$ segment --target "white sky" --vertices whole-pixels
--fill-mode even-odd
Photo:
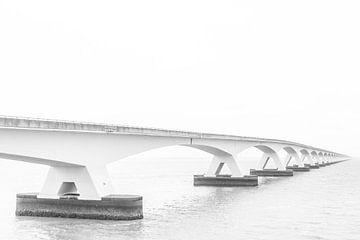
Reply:
[[[360,1],[277,0],[268,1],[200,1],[194,0],[168,1],[108,1],[0,0],[0,114],[9,115],[116,123],[121,124],[286,139],[351,155],[359,155],[360,119]]]

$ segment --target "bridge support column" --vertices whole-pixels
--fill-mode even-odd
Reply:
[[[301,159],[299,156],[296,152],[294,153],[289,153],[289,155],[295,159],[297,164],[291,165],[290,164],[290,163],[291,157],[289,161],[287,161],[286,169],[296,171],[294,172],[298,172],[309,171],[310,169],[309,167],[304,165],[304,161],[307,155],[307,152],[305,151],[301,151],[302,157],[301,155]]]
[[[294,171],[285,169],[285,168],[281,162],[279,156],[275,153],[264,153],[262,157],[258,163],[257,169],[250,169],[250,174],[253,175],[261,176],[266,177],[273,177],[280,176],[278,177],[287,176],[293,176],[293,172]],[[274,169],[266,169],[266,165],[267,165],[270,159],[271,159],[275,162],[276,168]],[[288,159],[291,159],[291,155],[290,158]]]
[[[58,198],[67,191],[75,191],[80,194],[79,199],[95,200],[99,200],[103,196],[113,193],[114,191],[113,187],[105,166],[88,166],[90,167],[81,166],[71,167],[68,166],[64,167],[50,167],[45,182],[41,191],[38,197],[41,198]],[[76,189],[66,189],[66,183],[73,183]]]
[[[303,159],[302,163],[303,162],[304,162],[306,158],[308,159],[309,163],[304,163],[304,167],[306,167],[310,169],[317,169],[320,167],[316,164],[315,163],[314,159],[312,155],[308,153],[303,153],[302,157]]]
[[[316,153],[312,153],[311,156],[314,163],[314,166],[316,166],[316,168],[319,168],[319,161],[318,157]]]
[[[319,165],[320,167],[324,167],[328,165],[326,164],[323,156],[324,155],[320,155],[318,156],[319,160]]]
[[[236,157],[229,155],[224,156],[214,156],[210,164],[208,171],[203,175],[194,175],[194,186],[258,186],[258,180],[257,176],[244,176],[237,163],[236,162]],[[222,168],[226,164],[230,170],[231,175],[220,175]]]
[[[224,165],[226,164],[230,170],[232,176],[237,177],[241,177],[244,175],[243,174],[236,162],[234,157],[232,156],[214,156],[214,157],[211,162],[208,170],[206,174],[206,176],[215,176],[220,175],[220,173]]]
[[[286,168],[293,166],[302,167],[304,167],[304,162],[305,156],[303,155],[301,159],[298,154],[295,152],[290,152],[292,153],[288,153],[285,159],[285,164]],[[297,162],[296,163],[295,165],[290,165],[292,159],[293,159]]]
[[[50,168],[43,187],[40,193],[22,194],[17,194],[16,215],[23,216],[65,217],[70,218],[90,218],[95,219],[126,220],[139,219],[143,217],[142,202],[142,197],[134,195],[119,195],[113,194],[113,187],[105,166],[52,166]]]
[[[325,156],[325,162],[327,166],[332,164],[329,163],[331,162],[330,161],[328,156]]]
[[[270,159],[272,159],[274,161],[277,170],[285,170],[285,168],[281,162],[279,156],[275,153],[264,153],[262,156],[262,157],[258,163],[257,169],[259,170],[266,169],[266,165],[267,165]]]

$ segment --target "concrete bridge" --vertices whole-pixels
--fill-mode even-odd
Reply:
[[[101,200],[113,196],[114,190],[105,165],[132,155],[159,148],[177,145],[194,148],[214,155],[210,165],[204,175],[195,176],[194,185],[249,186],[257,185],[257,176],[282,176],[297,170],[315,168],[344,160],[347,156],[328,150],[293,142],[274,139],[269,139],[216,134],[212,134],[126,126],[80,122],[1,116],[0,121],[0,158],[46,165],[51,166],[42,189],[36,196],[37,199],[58,199],[66,193],[76,191],[79,195],[77,200]],[[253,146],[263,152],[263,156],[258,160],[257,169],[252,170],[252,176],[245,176],[237,154]],[[221,176],[221,170],[224,165],[228,166],[231,172],[231,176]],[[266,170],[266,165],[272,160],[276,165],[276,169]],[[278,152],[283,149],[287,154],[286,159],[280,159]],[[292,159],[297,165],[289,165]]]

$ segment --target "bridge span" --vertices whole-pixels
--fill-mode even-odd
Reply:
[[[106,164],[140,153],[154,149],[177,145],[194,148],[212,154],[213,158],[205,174],[194,177],[194,185],[237,186],[252,186],[257,185],[257,176],[292,176],[294,171],[305,171],[338,162],[348,158],[347,156],[336,152],[295,142],[273,139],[246,137],[230,135],[201,133],[150,128],[132,127],[118,125],[54,120],[0,116],[0,158],[46,165],[50,166],[45,182],[36,199],[53,199],[57,201],[69,193],[76,193],[76,201],[91,201],[115,199],[117,195],[113,195],[114,189],[106,169]],[[256,169],[250,169],[251,176],[245,176],[238,154],[252,146],[263,152],[263,156],[259,160]],[[221,170],[225,164],[230,169],[231,175],[221,175]],[[280,159],[278,152],[284,149],[287,154],[286,159]],[[277,169],[265,169],[269,161],[273,161]],[[33,198],[28,195],[21,195],[21,200]],[[290,165],[291,160],[295,161],[297,165]]]

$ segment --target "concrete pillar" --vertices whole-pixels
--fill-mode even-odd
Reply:
[[[208,170],[205,175],[206,176],[215,176],[220,175],[220,173],[224,165],[226,164],[230,170],[232,176],[236,177],[240,177],[243,176],[243,171],[241,171],[237,163],[236,162],[236,157],[235,157],[231,155],[225,155],[223,156],[214,156],[211,162]]]
[[[292,159],[294,159],[295,160],[297,165],[301,167],[303,166],[303,162],[300,158],[297,152],[294,150],[290,148],[289,150],[289,148],[285,148],[286,152],[287,150],[287,155],[285,159],[285,163],[286,163],[285,167],[288,167]]]
[[[238,186],[258,186],[258,176],[244,176],[237,163],[236,162],[236,157],[232,155],[215,155],[211,162],[208,170],[205,175],[194,175],[194,186],[216,186],[225,187],[229,186],[233,187]],[[230,170],[231,175],[220,175],[222,168],[226,164]]]
[[[54,199],[59,198],[59,191],[61,186],[65,183],[73,183],[76,188],[78,193],[80,194],[79,199],[95,200],[99,200],[103,196],[113,193],[114,191],[113,187],[105,166],[87,166],[89,167],[82,166],[72,167],[66,166],[68,167],[50,167],[45,182],[41,191],[38,196],[38,198],[50,198]]]
[[[289,164],[292,158],[291,154],[288,153],[285,159],[285,166],[287,167]]]
[[[302,156],[301,161],[304,165],[305,159],[308,159],[309,160],[309,164],[311,165],[315,165],[314,164],[313,160],[310,154],[306,153],[302,153]]]
[[[319,164],[319,160],[317,155],[313,154],[311,154],[312,160],[314,164]]]
[[[40,193],[21,194],[17,194],[16,211],[17,216],[63,217],[68,218],[102,219],[117,220],[130,220],[143,218],[143,212],[142,197],[135,195],[125,195],[113,194],[113,187],[110,180],[105,166],[57,166],[50,167],[45,183]]]
[[[285,168],[281,162],[279,157],[277,153],[268,152],[264,152],[259,162],[258,161],[257,169],[260,170],[265,169],[266,166],[269,160],[272,159],[274,162],[278,170],[285,170]]]
[[[268,154],[264,153],[263,154],[260,160],[257,165],[257,169],[263,169],[266,167],[266,163],[267,164],[270,157],[269,158]]]

